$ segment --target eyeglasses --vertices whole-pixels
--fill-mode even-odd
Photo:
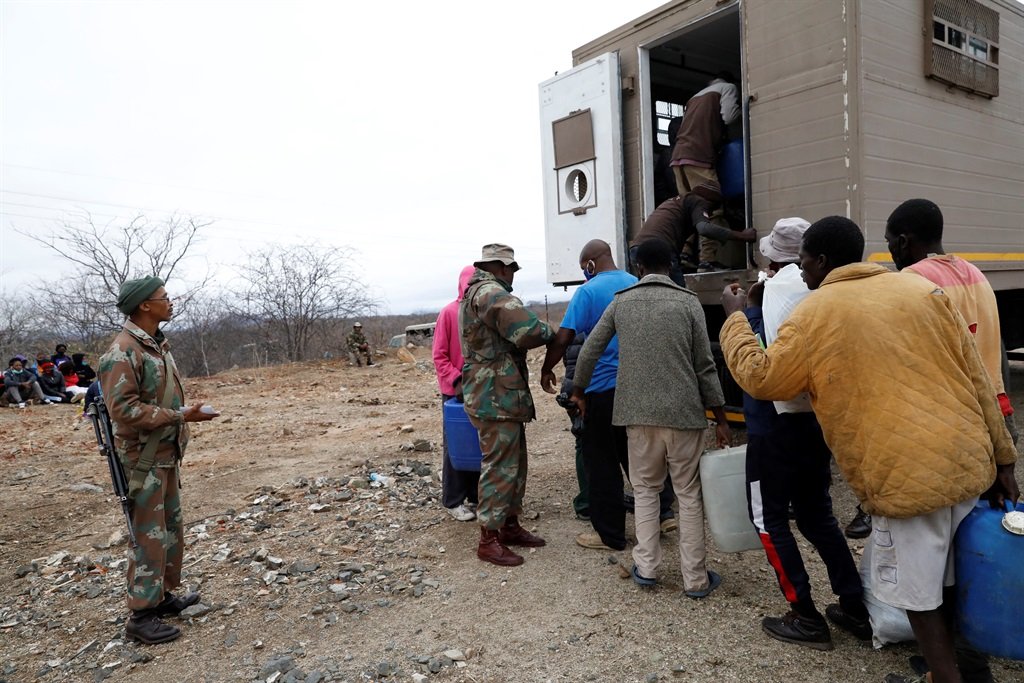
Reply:
[[[165,297],[155,298],[149,298],[144,301],[172,301],[173,299],[172,297],[166,296]]]

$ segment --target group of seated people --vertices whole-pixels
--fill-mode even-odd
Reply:
[[[23,407],[32,401],[42,405],[53,405],[59,403],[78,403],[84,399],[89,388],[96,378],[96,372],[90,367],[85,353],[77,353],[67,356],[67,345],[57,344],[53,355],[47,355],[44,351],[36,354],[35,361],[31,363],[26,356],[18,354],[11,358],[3,374],[4,388],[3,396],[9,405]]]

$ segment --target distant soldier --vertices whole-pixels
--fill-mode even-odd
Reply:
[[[466,411],[478,432],[483,457],[479,484],[477,517],[482,525],[477,554],[480,559],[497,565],[514,566],[522,564],[523,558],[509,549],[509,545],[536,547],[545,545],[544,539],[530,533],[519,524],[527,476],[527,449],[524,424],[536,417],[528,382],[526,350],[551,343],[553,331],[511,294],[514,274],[519,268],[512,248],[501,243],[483,246],[481,259],[473,264],[478,268],[470,280],[461,304],[459,317],[465,361],[462,384]]]
[[[149,644],[168,642],[180,636],[180,629],[161,621],[161,617],[174,616],[200,600],[196,592],[177,597],[170,591],[180,586],[184,544],[179,491],[179,465],[189,438],[186,422],[210,421],[217,413],[203,411],[201,402],[184,409],[181,381],[159,324],[172,318],[173,305],[160,278],[148,277],[122,283],[116,307],[129,318],[99,363],[99,378],[105,402],[115,430],[115,444],[127,477],[133,506],[131,516],[138,544],[129,560],[127,580],[127,604],[132,613],[126,625],[126,638]]]
[[[368,366],[374,366],[372,359],[369,344],[362,331],[362,324],[358,321],[353,324],[353,329],[346,338],[346,346],[348,350],[350,363],[361,367],[363,358]]]

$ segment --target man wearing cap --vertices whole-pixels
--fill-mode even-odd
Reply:
[[[180,636],[180,629],[161,621],[161,617],[174,616],[200,600],[196,592],[177,597],[171,591],[180,585],[184,545],[178,467],[188,441],[187,422],[209,421],[217,413],[203,411],[201,402],[185,408],[182,383],[159,324],[170,321],[174,306],[159,277],[147,277],[122,283],[116,307],[129,318],[100,361],[98,374],[104,401],[114,426],[116,447],[129,483],[129,496],[132,500],[132,520],[137,542],[129,560],[127,580],[127,604],[132,613],[126,625],[126,638],[149,644],[168,642]]]
[[[346,338],[346,344],[349,354],[350,363],[361,367],[362,363],[361,358],[365,359],[367,366],[374,365],[371,355],[368,342],[362,331],[362,324],[358,321],[353,324],[353,329]]]
[[[497,565],[514,566],[522,564],[524,559],[506,546],[541,547],[546,541],[522,528],[519,522],[527,477],[527,449],[524,424],[536,417],[528,380],[526,350],[549,344],[554,336],[551,328],[525,307],[521,300],[511,294],[514,275],[519,268],[512,248],[501,243],[483,246],[481,259],[473,264],[477,269],[469,281],[459,311],[464,363],[462,383],[466,411],[477,431],[483,455],[479,485],[477,516],[482,528],[477,554],[480,559]]]
[[[748,432],[746,471],[748,514],[757,531],[791,612],[781,617],[764,617],[761,627],[768,635],[779,640],[822,650],[833,648],[829,626],[812,599],[810,581],[788,520],[791,505],[798,530],[813,544],[824,563],[839,603],[826,606],[825,616],[863,640],[872,637],[859,572],[833,513],[829,489],[831,481],[831,455],[806,393],[788,401],[756,400],[744,391],[744,410]],[[804,233],[811,225],[803,218],[783,218],[760,242],[760,251],[769,263],[769,278],[752,286],[745,299],[738,285],[730,285],[723,301],[727,315],[742,308],[751,327],[763,345],[770,346],[776,339],[780,325],[810,292],[801,276],[798,257]]]

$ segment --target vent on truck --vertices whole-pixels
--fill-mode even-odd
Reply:
[[[999,13],[974,0],[925,0],[925,17],[931,19],[931,30],[925,32],[925,76],[987,97],[997,97],[999,92]]]

